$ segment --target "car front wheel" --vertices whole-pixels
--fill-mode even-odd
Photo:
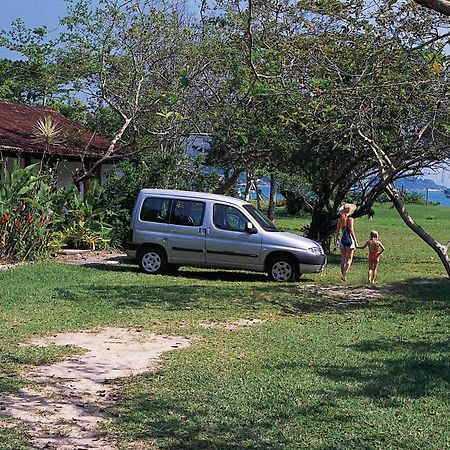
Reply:
[[[139,265],[141,271],[147,274],[158,274],[163,273],[166,268],[167,264],[166,256],[161,250],[157,249],[148,248],[140,252],[138,259]]]
[[[299,269],[298,264],[293,259],[283,256],[273,258],[268,267],[268,276],[271,281],[280,282],[289,282],[296,281],[299,276]]]

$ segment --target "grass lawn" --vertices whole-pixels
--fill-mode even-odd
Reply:
[[[60,360],[69,350],[63,347],[32,349],[17,346],[19,342],[57,332],[111,325],[141,327],[155,332],[180,334],[194,339],[192,347],[164,354],[164,363],[159,371],[122,380],[118,403],[109,409],[104,428],[125,449],[138,440],[143,448],[189,449],[450,449],[449,404],[449,327],[450,285],[436,255],[403,225],[396,212],[385,205],[377,206],[374,220],[356,219],[356,231],[360,243],[365,242],[371,228],[377,229],[386,248],[380,268],[379,283],[390,287],[382,298],[348,308],[298,288],[304,284],[339,284],[339,267],[336,253],[323,274],[306,276],[297,284],[271,284],[260,274],[193,269],[182,269],[178,276],[145,276],[130,265],[100,269],[42,263],[0,273],[0,394],[14,391],[24,383],[20,373],[30,366]],[[410,206],[411,214],[442,242],[450,239],[450,208]],[[199,327],[201,320],[229,322],[240,318],[256,318],[265,320],[264,324],[236,331]],[[0,449],[27,449],[26,437],[20,429],[4,427],[0,432]],[[360,250],[351,271],[347,285],[358,287],[366,283],[367,253]],[[287,231],[298,232],[308,219],[280,216],[276,223]],[[429,284],[417,283],[418,279],[433,282]]]

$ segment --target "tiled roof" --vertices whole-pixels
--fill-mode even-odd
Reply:
[[[101,156],[109,146],[111,140],[95,134],[91,132],[57,112],[50,109],[34,107],[16,103],[6,102],[0,102],[0,150],[5,150],[18,151],[36,154],[42,154],[44,151],[44,144],[40,143],[36,143],[36,139],[34,129],[39,119],[43,119],[47,116],[51,116],[53,120],[61,131],[62,143],[50,146],[48,150],[49,154],[65,156],[82,156],[94,158]]]

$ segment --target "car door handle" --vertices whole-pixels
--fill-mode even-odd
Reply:
[[[210,229],[208,228],[199,228],[198,231],[199,234],[202,235],[209,235],[210,233]]]

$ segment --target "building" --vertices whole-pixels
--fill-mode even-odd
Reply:
[[[45,155],[47,163],[56,168],[58,188],[73,186],[73,175],[83,167],[83,163],[88,166],[100,158],[106,151],[110,143],[110,139],[96,135],[59,113],[50,109],[34,107],[16,103],[0,102],[0,156],[1,174],[5,165],[10,171],[14,164],[14,159],[19,160],[21,167],[28,165],[41,162]],[[39,120],[43,120],[49,115],[60,131],[60,144],[50,145],[47,150],[44,144],[37,141],[35,128]],[[100,167],[98,178],[103,183],[106,179],[106,172],[114,166],[110,164],[105,164]]]

